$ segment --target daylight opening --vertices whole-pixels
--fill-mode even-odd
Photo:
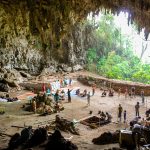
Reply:
[[[105,77],[113,79],[118,79],[144,83],[149,84],[150,82],[150,58],[149,60],[150,52],[149,50],[150,46],[150,38],[145,41],[144,33],[143,29],[139,34],[135,23],[129,25],[128,18],[128,13],[121,12],[118,16],[111,14],[105,14],[102,12],[100,12],[99,15],[93,16],[93,14],[89,14],[86,23],[91,29],[91,37],[92,41],[87,53],[87,67],[89,71],[93,72]]]

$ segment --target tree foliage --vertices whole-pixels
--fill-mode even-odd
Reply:
[[[140,59],[136,56],[134,54],[132,50],[132,39],[121,34],[121,30],[115,26],[114,19],[112,15],[108,14],[102,16],[97,28],[93,31],[93,37],[95,41],[95,43],[92,48],[89,49],[87,55],[87,66],[89,70],[97,73],[108,78],[118,79],[129,80],[137,82],[147,83],[150,84],[150,65],[148,64],[143,64]]]

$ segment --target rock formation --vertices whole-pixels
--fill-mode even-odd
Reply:
[[[150,2],[147,0],[137,0],[139,1],[131,0],[128,1],[124,0],[107,1],[103,0],[60,0],[2,0],[0,2],[0,60],[1,64],[6,68],[15,68],[19,70],[23,70],[27,71],[31,73],[38,73],[42,70],[47,66],[53,66],[57,72],[57,67],[62,68],[58,66],[62,63],[63,67],[62,70],[68,70],[65,68],[71,67],[70,71],[75,70],[81,69],[87,61],[85,61],[86,55],[86,51],[88,44],[85,34],[86,30],[85,30],[77,25],[78,22],[82,22],[82,20],[86,18],[89,13],[97,14],[100,10],[104,9],[108,12],[117,13],[121,11],[121,10],[129,12],[128,20],[130,24],[134,21],[138,23],[138,27],[139,31],[143,28],[145,29],[145,38],[147,39],[150,29],[149,23],[150,17]]]

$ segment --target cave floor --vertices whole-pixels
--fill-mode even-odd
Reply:
[[[142,103],[141,97],[137,96],[134,98],[129,98],[125,99],[124,95],[122,93],[120,97],[119,98],[117,93],[115,93],[114,97],[101,97],[102,90],[101,92],[101,90],[97,88],[94,96],[91,97],[91,105],[87,107],[87,100],[88,99],[75,96],[72,96],[72,102],[67,104],[67,100],[63,101],[63,106],[64,104],[65,109],[59,113],[59,115],[69,120],[73,120],[74,119],[79,120],[85,117],[89,116],[89,110],[93,111],[93,115],[97,115],[99,110],[101,110],[105,112],[109,112],[113,116],[112,123],[102,126],[97,129],[90,129],[89,127],[79,123],[76,128],[79,128],[80,136],[74,135],[73,134],[72,142],[78,145],[79,150],[102,150],[113,146],[114,147],[118,147],[118,144],[106,145],[95,145],[91,143],[92,139],[98,137],[102,133],[108,131],[114,131],[118,129],[123,129],[128,126],[127,125],[123,123],[116,123],[117,121],[117,108],[120,103],[122,105],[124,110],[127,110],[127,123],[135,117],[135,111],[134,106],[139,100],[140,104],[140,114],[143,119],[145,115],[146,108],[150,108],[150,99],[149,97],[145,97],[147,103],[143,104]],[[21,107],[23,107],[21,106],[29,101],[27,99],[23,99],[19,102],[7,103],[0,103],[0,107],[5,107],[6,111],[5,115],[0,115],[0,133],[6,133],[4,134],[12,135],[17,132],[21,132],[21,128],[10,127],[13,125],[18,126],[30,125],[34,127],[32,128],[36,128],[39,126],[45,126],[47,122],[54,119],[56,114],[54,114],[46,116],[39,116],[38,114],[34,114],[30,112],[23,111]],[[7,147],[9,139],[9,136],[2,135],[0,134],[0,149]],[[80,87],[81,92],[82,91],[87,88],[87,91],[91,91],[93,89],[90,87],[86,86],[76,81],[70,88]],[[26,91],[20,91],[16,93],[12,93],[13,97],[16,94],[22,94],[28,92]],[[72,134],[63,132],[61,133],[65,136],[63,137],[68,137],[72,136]],[[71,77],[75,77],[80,73],[73,73],[75,74],[70,74]],[[34,148],[37,149],[43,149],[41,148]]]

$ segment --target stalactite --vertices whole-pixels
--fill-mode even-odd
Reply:
[[[134,14],[132,13],[130,13],[130,24],[133,24],[134,18]]]
[[[148,11],[149,11],[150,7],[150,4],[146,2],[145,6],[145,10]]]
[[[144,33],[145,38],[147,41],[149,34],[149,30],[148,32],[145,28]]]
[[[141,30],[140,26],[138,24],[138,32],[140,35]]]
[[[27,23],[29,22],[29,26],[31,34],[38,36],[41,34],[44,34],[48,30],[52,30],[54,36],[54,41],[58,41],[55,39],[64,37],[64,34],[67,34],[67,32],[71,32],[69,30],[72,25],[76,22],[82,21],[82,20],[86,18],[88,14],[92,11],[96,15],[98,14],[100,10],[104,9],[106,14],[110,12],[114,14],[119,14],[120,11],[127,11],[130,13],[128,17],[128,24],[135,22],[138,23],[141,28],[145,28],[143,27],[149,28],[148,31],[150,30],[150,26],[148,25],[147,24],[146,20],[150,20],[150,15],[148,11],[150,8],[150,2],[147,0],[92,0],[58,0],[23,0],[12,0],[14,1],[6,0],[1,0],[0,5],[0,6],[4,8],[6,12],[11,14],[9,7],[10,8],[14,5],[17,9],[15,10],[21,10],[23,23],[24,25],[28,25]],[[27,13],[29,13],[28,21],[26,20],[25,13],[29,12]],[[48,41],[45,36],[43,41]],[[10,1],[9,6],[7,2],[7,1]],[[57,26],[57,30],[55,29]],[[137,16],[142,15],[139,17]]]
[[[130,24],[131,16],[132,15],[128,14],[128,27]]]
[[[144,8],[144,0],[140,0],[140,6],[142,12]]]

